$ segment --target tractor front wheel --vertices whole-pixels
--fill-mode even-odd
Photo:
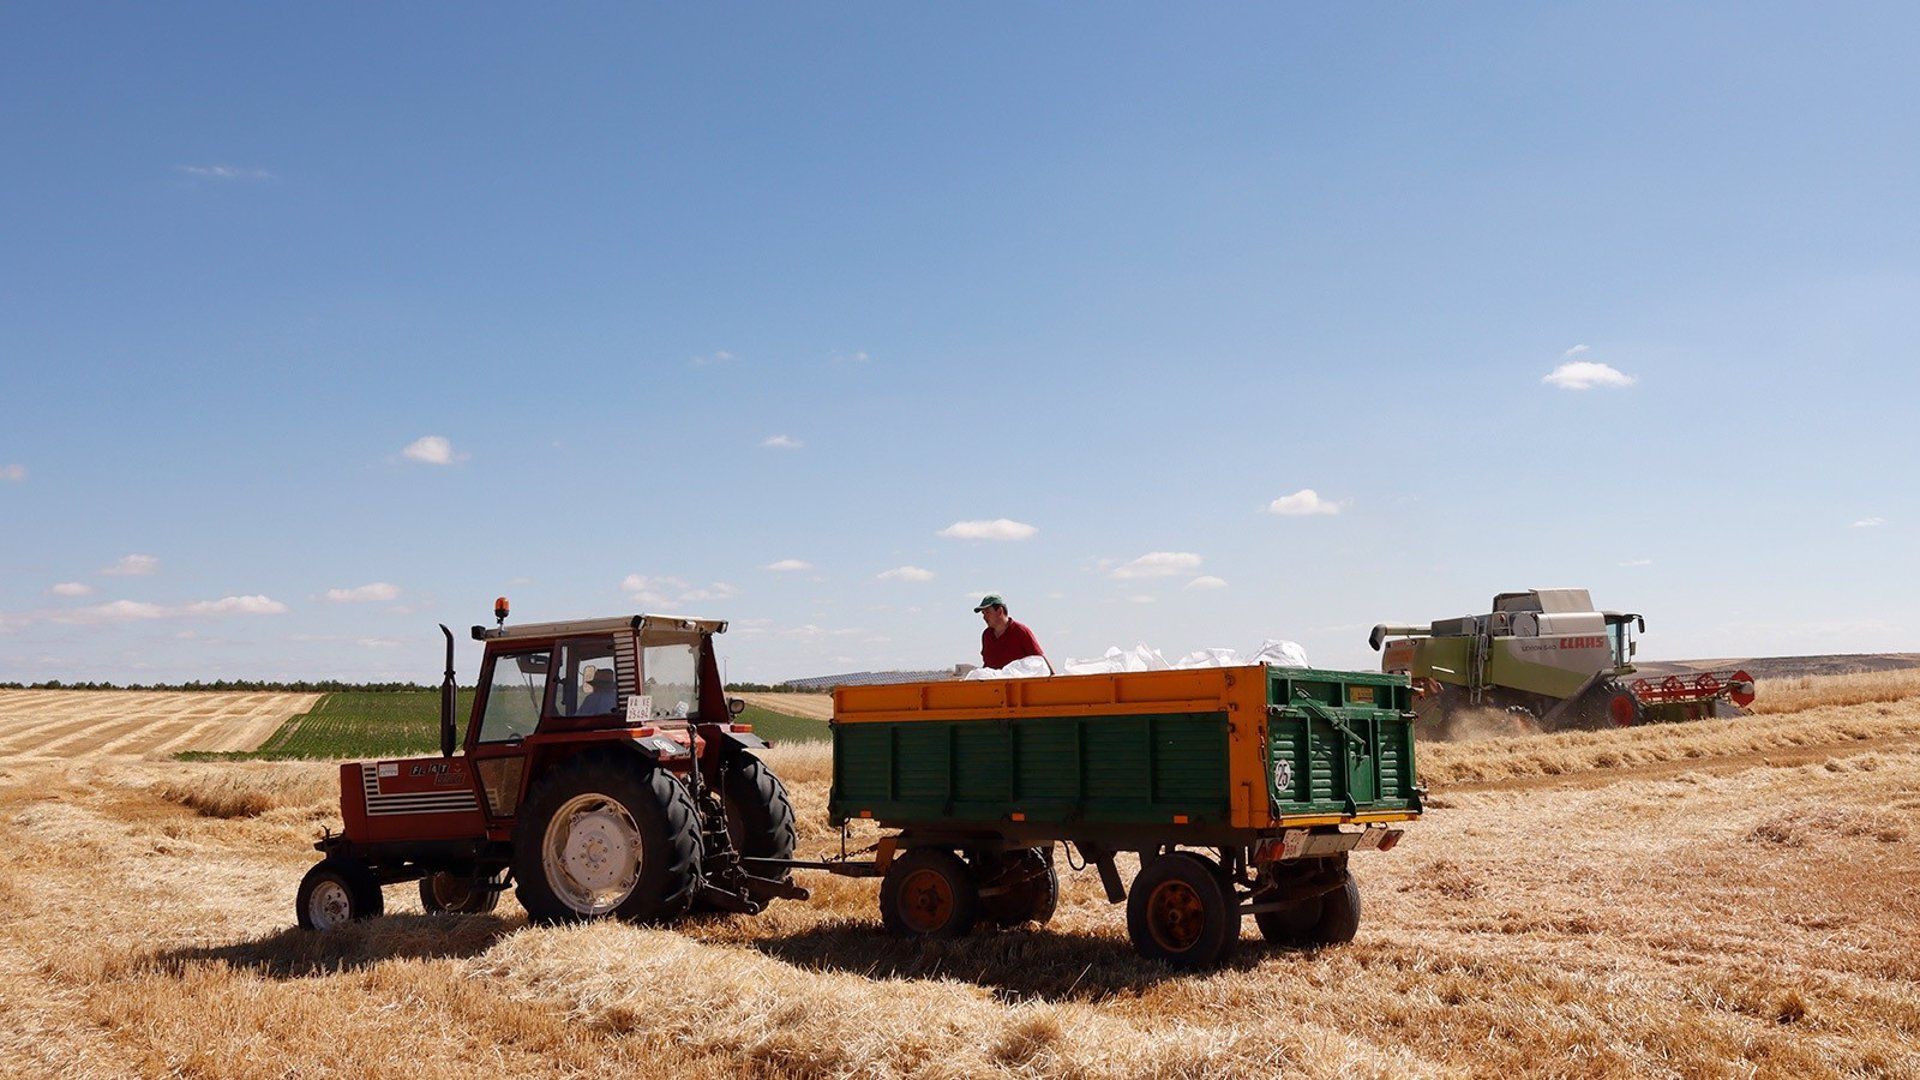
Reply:
[[[1189,852],[1177,851],[1151,859],[1134,879],[1128,896],[1128,931],[1138,953],[1180,968],[1202,968],[1220,964],[1230,955],[1238,940],[1240,921],[1238,905],[1226,876],[1214,861]]]
[[[429,914],[484,914],[492,912],[497,906],[501,890],[494,877],[468,876],[445,871],[436,871],[419,880],[419,889],[422,908]]]
[[[979,916],[980,898],[967,866],[954,852],[933,848],[914,848],[894,860],[882,880],[880,895],[883,925],[898,936],[948,938],[966,936]]]
[[[519,901],[536,922],[576,921],[612,915],[630,921],[667,921],[686,914],[699,879],[701,840],[698,811],[685,785],[670,772],[640,760],[608,755],[586,755],[563,764],[541,782],[522,807],[514,831],[512,866]]]
[[[384,902],[381,887],[371,868],[359,860],[332,855],[311,868],[297,890],[296,903],[298,925],[309,930],[328,931],[350,922],[380,916],[384,911]]]

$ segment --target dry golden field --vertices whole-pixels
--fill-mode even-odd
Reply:
[[[0,690],[0,760],[34,757],[65,759],[96,757],[165,757],[186,750],[252,750],[291,716],[309,710],[321,695],[285,693]]]
[[[626,1075],[1473,1076],[1920,1076],[1920,697],[1690,725],[1422,747],[1433,808],[1395,851],[1355,857],[1367,914],[1354,944],[1308,952],[1264,948],[1250,923],[1237,960],[1217,973],[1181,976],[1138,960],[1091,873],[1072,874],[1052,926],[926,946],[881,936],[870,882],[808,876],[816,901],[662,930],[605,924],[565,929],[529,928],[509,898],[498,917],[426,918],[406,887],[389,889],[390,917],[324,937],[293,930],[292,897],[317,829],[333,821],[334,765],[0,759],[0,1070],[27,1075]],[[808,852],[839,848],[823,820],[829,759],[823,746],[773,752],[795,793]]]
[[[749,704],[783,714],[824,721],[831,718],[833,709],[833,698],[831,694],[818,693],[762,692],[730,691],[729,696],[741,698]]]

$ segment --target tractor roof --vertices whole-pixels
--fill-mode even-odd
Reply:
[[[502,628],[472,627],[473,640],[483,641],[557,637],[596,633],[612,633],[617,631],[715,634],[725,632],[728,624],[723,620],[706,620],[674,615],[636,614],[636,615],[539,623],[526,623]]]

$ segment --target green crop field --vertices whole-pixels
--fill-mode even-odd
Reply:
[[[187,753],[179,756],[187,760],[263,760],[408,757],[434,754],[439,748],[439,692],[435,690],[385,692],[353,691],[326,694],[310,711],[290,718],[256,750],[230,753]],[[457,709],[463,730],[473,700],[472,690],[460,690]]]
[[[438,690],[384,692],[352,691],[327,694],[308,712],[290,718],[260,747],[251,751],[219,753],[189,752],[178,756],[185,760],[374,759],[432,755],[439,750]],[[749,706],[739,719],[771,743],[825,741],[829,734],[826,723]],[[462,689],[457,708],[463,738],[474,691]]]
[[[749,705],[737,720],[742,723],[751,724],[755,732],[769,742],[777,744],[799,742],[826,741],[830,736],[828,725],[825,721],[789,715]]]

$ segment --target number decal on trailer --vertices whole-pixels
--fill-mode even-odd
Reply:
[[[1275,762],[1273,771],[1274,783],[1277,790],[1283,791],[1290,791],[1293,785],[1293,769],[1290,761],[1282,759]]]

